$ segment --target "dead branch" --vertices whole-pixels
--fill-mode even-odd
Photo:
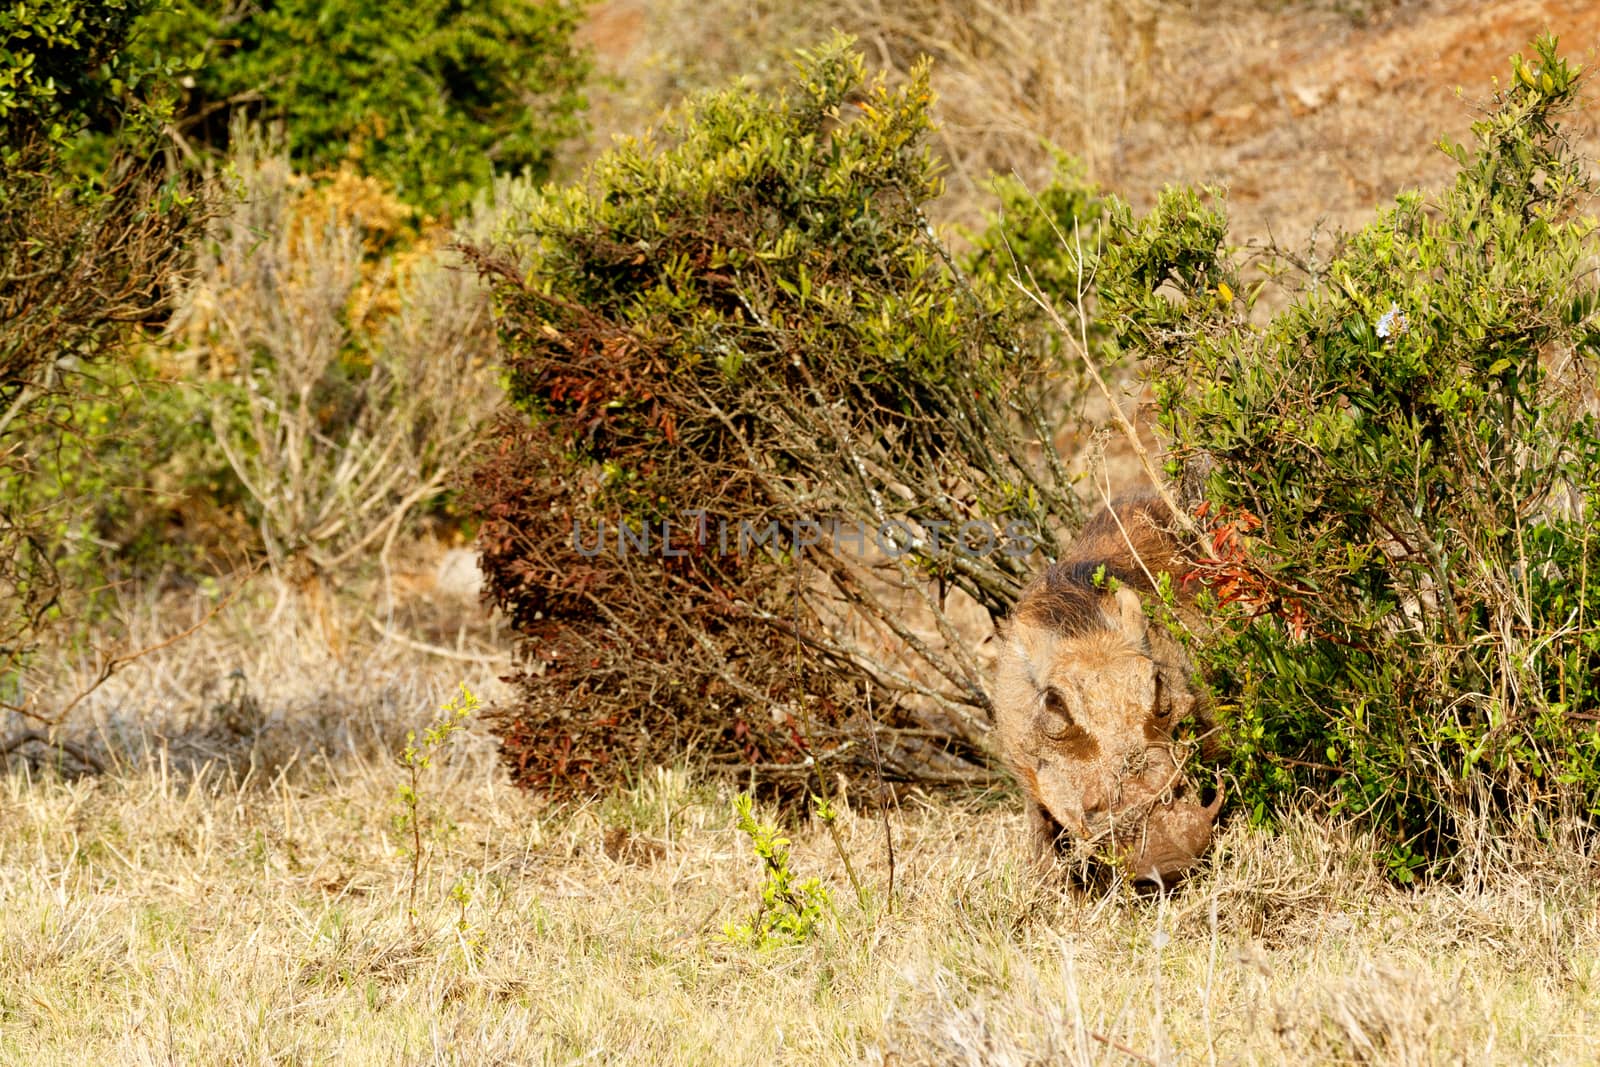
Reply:
[[[172,646],[199,631],[228,606],[260,571],[264,563],[256,563],[244,576],[238,585],[190,627],[163,640],[133,652],[114,655],[105,660],[93,681],[78,693],[60,710],[52,715],[41,713],[33,707],[0,701],[0,708],[16,713],[43,725],[54,727],[60,725],[77,706],[121,669],[149,655]]]
[[[81,745],[63,738],[53,738],[39,731],[30,730],[14,736],[0,744],[0,756],[6,756],[28,744],[35,744],[62,752],[98,774],[104,773],[105,767],[101,760]]]

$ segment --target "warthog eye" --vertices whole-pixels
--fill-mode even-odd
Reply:
[[[1040,728],[1045,735],[1053,739],[1060,739],[1075,725],[1064,697],[1056,688],[1052,687],[1044,691],[1043,698],[1045,713],[1040,719]]]

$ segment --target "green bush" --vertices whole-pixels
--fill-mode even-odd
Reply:
[[[510,395],[522,416],[505,424],[475,478],[487,588],[521,632],[534,665],[521,680],[523,701],[498,717],[504,751],[519,781],[552,790],[586,789],[695,749],[721,767],[752,766],[795,787],[821,760],[848,773],[873,773],[872,729],[888,774],[925,780],[968,781],[985,777],[984,674],[950,619],[957,591],[999,616],[1035,567],[1018,538],[983,554],[953,547],[962,523],[1012,527],[1051,547],[1075,527],[1081,508],[1048,442],[1071,407],[1040,404],[1061,366],[1016,331],[1022,301],[1012,287],[969,282],[929,227],[923,208],[941,187],[926,144],[930,96],[925,65],[898,90],[872,78],[844,39],[801,57],[789,87],[768,95],[745,86],[696,98],[653,139],[623,143],[596,162],[582,185],[552,192],[511,225],[512,245],[478,252],[495,287]],[[662,522],[672,523],[678,553],[617,551],[618,526],[659,541]],[[761,550],[734,552],[740,523],[784,533]],[[598,522],[609,526],[612,549],[585,553],[575,541],[593,541]],[[828,533],[869,529],[859,547]],[[819,540],[802,549],[799,522]],[[890,522],[888,549],[872,544]]]
[[[197,523],[214,525],[241,504],[235,483],[221,476],[221,460],[204,420],[205,409],[192,383],[174,382],[157,349],[134,344],[129,351],[81,376],[49,411],[50,436],[36,443],[26,476],[6,479],[0,488],[7,514],[31,515],[34,537],[47,551],[62,592],[70,591],[74,611],[92,619],[111,603],[110,592],[127,578],[151,576],[167,566],[193,570],[203,562],[205,550],[227,537],[236,545],[239,529],[201,531]]]
[[[1445,146],[1461,167],[1453,186],[1433,199],[1409,192],[1349,240],[1280,312],[1249,316],[1219,205],[1189,191],[1172,191],[1143,219],[1118,205],[1101,269],[1101,313],[1127,347],[1151,359],[1162,424],[1172,441],[1172,468],[1204,475],[1213,558],[1206,564],[1220,608],[1218,632],[1199,652],[1220,694],[1240,797],[1259,819],[1306,793],[1382,834],[1397,878],[1470,860],[1487,832],[1521,824],[1542,833],[1600,810],[1600,567],[1592,521],[1600,500],[1600,433],[1593,396],[1600,300],[1594,281],[1595,221],[1581,214],[1590,181],[1558,122],[1574,103],[1579,76],[1544,37],[1533,60],[1513,59],[1513,77],[1474,129],[1471,147]]]
[[[1099,225],[1105,205],[1098,189],[1086,179],[1081,162],[1062,152],[1055,150],[1052,180],[1035,192],[1014,175],[999,176],[990,184],[999,206],[985,213],[985,229],[967,235],[972,247],[964,258],[964,269],[975,278],[996,289],[1011,289],[1013,276],[1041,293],[1063,311],[1080,303],[1093,289],[1093,280],[1083,266],[1093,262],[1100,237]]]
[[[335,167],[348,160],[390,183],[406,201],[434,210],[463,208],[496,175],[528,170],[536,180],[547,176],[560,142],[579,132],[589,60],[572,41],[583,11],[583,0],[489,0],[476,4],[439,0],[397,4],[367,0],[294,0],[257,6],[217,0],[181,0],[140,22],[144,53],[184,57],[197,64],[178,107],[177,127],[190,142],[221,148],[236,118],[282,121],[294,163],[304,170]]]
[[[1078,403],[1089,394],[1087,372],[1082,361],[1063,357],[1085,344],[1107,370],[1119,357],[1094,311],[1094,267],[1105,203],[1097,187],[1086,179],[1081,162],[1060,151],[1053,151],[1054,167],[1050,182],[1033,191],[1015,174],[994,177],[989,186],[999,205],[986,213],[983,229],[962,234],[971,245],[962,258],[962,268],[975,284],[995,294],[1000,304],[1015,303],[1015,313],[1007,328],[1019,341],[1040,349],[1040,356],[1056,366],[1060,379],[1045,402],[1073,415],[1060,418],[1064,429],[1082,430],[1077,413]],[[1050,303],[1059,315],[1072,317],[1081,334],[1063,338],[1051,317],[1017,286]]]
[[[23,147],[40,138],[60,147],[90,124],[105,128],[133,119],[140,134],[148,134],[169,107],[171,63],[128,47],[137,21],[163,7],[161,0],[44,0],[0,6],[0,131],[5,134],[0,159],[7,167],[18,164]]]

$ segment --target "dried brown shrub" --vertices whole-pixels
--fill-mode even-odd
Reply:
[[[523,413],[503,423],[474,480],[488,593],[521,632],[529,667],[518,680],[522,701],[498,712],[503,750],[518,781],[553,792],[590,790],[649,763],[698,758],[794,784],[825,770],[933,782],[989,780],[983,641],[1032,569],[1027,540],[1053,544],[1077,523],[1081,510],[1050,443],[1073,409],[1044,407],[1058,363],[1021,337],[1013,294],[963,277],[934,236],[921,208],[940,188],[929,153],[926,70],[898,91],[866,78],[862,61],[839,43],[806,59],[794,85],[778,96],[743,88],[700,99],[654,144],[624,144],[596,164],[585,186],[552,193],[516,222],[511,246],[473,252],[495,289],[512,398]],[[764,531],[779,527],[777,544],[740,552],[741,531]],[[650,548],[618,547],[623,523]],[[604,551],[592,550],[600,522],[610,531]],[[965,522],[973,543],[952,545]],[[659,544],[667,522],[673,553]]]
[[[486,292],[470,271],[459,270],[446,235],[432,230],[378,181],[347,172],[312,177],[294,173],[280,144],[241,129],[235,140],[239,198],[213,226],[174,322],[187,372],[203,383],[215,439],[246,497],[265,553],[277,571],[304,580],[368,558],[390,543],[414,508],[443,491],[495,403],[492,331]]]

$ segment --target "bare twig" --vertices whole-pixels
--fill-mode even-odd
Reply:
[[[367,620],[374,631],[387,640],[395,642],[413,650],[458,661],[501,666],[509,665],[511,657],[508,653],[489,655],[470,653],[451,649],[413,639],[384,626],[377,618],[368,613]]]
[[[29,706],[0,702],[0,708],[11,711],[48,726],[59,725],[84,700],[122,668],[146,656],[174,645],[201,630],[217,615],[229,606],[255,575],[259,572],[264,563],[257,563],[243,577],[238,585],[190,627],[163,640],[130,653],[113,655],[102,664],[94,681],[78,693],[58,712],[53,715],[42,714]]]
[[[1085,1035],[1094,1040],[1143,1064],[1156,1065],[1158,1061],[1153,1058],[1134,1049],[1129,1046],[1096,1031],[1084,1029]]]
[[[880,748],[873,723],[872,705],[869,697],[867,708],[868,732],[878,795],[878,805],[884,832],[888,869],[886,899],[891,909],[894,905],[896,864],[893,835],[888,812],[889,791],[883,777],[883,762]]]
[[[1110,407],[1115,422],[1139,461],[1150,483],[1177,520],[1191,534],[1199,537],[1199,529],[1191,516],[1181,508],[1162,478],[1137,431],[1112,393],[1092,355],[1087,337],[1087,316],[1080,303],[1078,310],[1079,328],[1075,334],[1039,287],[1028,269],[1028,286],[1013,274],[1009,280],[1026,297],[1041,309],[1062,337],[1072,340],[1077,354],[1099,391]],[[1084,279],[1086,265],[1080,243],[1077,250],[1080,273],[1080,279]],[[1084,287],[1083,295],[1087,295],[1088,280],[1080,280],[1080,286]]]
[[[104,773],[105,768],[101,760],[82,746],[64,738],[53,738],[39,731],[29,730],[15,736],[0,744],[0,755],[8,755],[27,744],[36,744],[61,751],[97,773]]]

